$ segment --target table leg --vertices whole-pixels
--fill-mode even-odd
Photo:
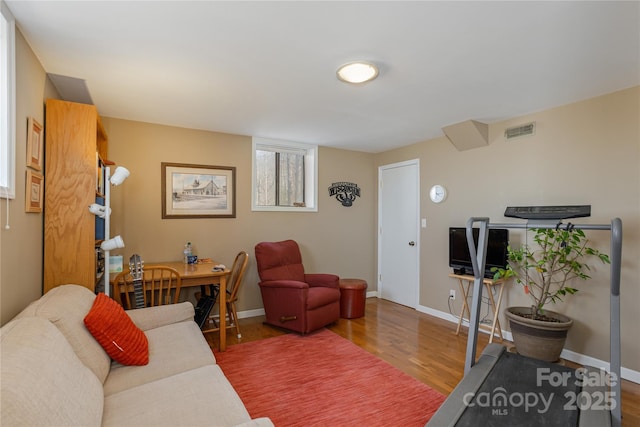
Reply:
[[[498,317],[500,311],[501,303],[503,296],[503,292],[505,284],[503,281],[502,283],[500,283],[499,293],[497,302],[495,306],[494,323],[495,327],[497,327],[498,333],[502,342],[503,340],[504,342],[504,338],[502,334],[501,327]]]
[[[222,352],[226,350],[226,280],[227,276],[221,276],[220,280],[218,302],[219,300],[219,315],[220,317],[219,322],[219,327],[220,351]]]
[[[467,282],[467,288],[465,289],[463,280],[459,278],[459,286],[461,291],[463,304],[459,318],[457,327],[456,331],[456,335],[458,335],[462,324],[465,313],[470,317],[470,312],[467,300],[469,289],[471,282]]]
[[[492,343],[497,328],[499,336],[502,342],[504,340],[501,331],[501,329],[498,318],[499,312],[499,308],[502,297],[502,293],[504,285],[505,284],[501,282],[498,299],[498,304],[496,305],[491,288],[492,285],[486,284],[487,291],[489,298],[490,304],[492,308],[494,314],[490,334],[489,343]]]

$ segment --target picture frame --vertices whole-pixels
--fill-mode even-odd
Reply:
[[[43,127],[34,117],[28,117],[27,142],[27,159],[26,157],[27,166],[38,171],[42,171],[43,167],[44,141],[42,135]]]
[[[235,180],[236,167],[173,163],[161,162],[161,181],[162,219],[195,218],[235,218],[236,193]]]
[[[29,213],[42,213],[44,188],[44,175],[28,170],[26,171],[25,194],[25,211]]]

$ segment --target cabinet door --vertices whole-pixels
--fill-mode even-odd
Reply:
[[[95,254],[95,216],[89,212],[88,206],[94,203],[96,195],[96,148],[97,112],[94,106],[54,100],[48,100],[46,112],[46,146],[44,249],[44,291],[63,284],[78,284],[94,290],[96,277]]]

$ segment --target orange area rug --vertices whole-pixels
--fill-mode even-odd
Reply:
[[[292,334],[231,346],[224,353],[214,352],[218,363],[244,403],[252,418],[269,417],[277,427],[302,426],[403,426],[424,426],[446,397],[347,340],[328,330],[324,329],[305,336]]]

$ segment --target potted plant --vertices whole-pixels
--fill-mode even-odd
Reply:
[[[588,241],[583,230],[574,228],[570,224],[565,227],[531,229],[536,248],[525,244],[516,249],[508,247],[508,264],[506,269],[496,268],[491,270],[495,272],[494,279],[505,279],[513,277],[532,301],[531,307],[511,307],[506,309],[505,315],[508,319],[517,351],[522,355],[551,362],[557,361],[564,346],[567,333],[573,322],[569,317],[544,308],[547,304],[561,302],[565,296],[575,293],[579,290],[569,285],[576,280],[585,280],[591,277],[586,273],[591,269],[584,259],[594,257],[606,264],[610,263],[609,256],[595,249],[587,246]]]

